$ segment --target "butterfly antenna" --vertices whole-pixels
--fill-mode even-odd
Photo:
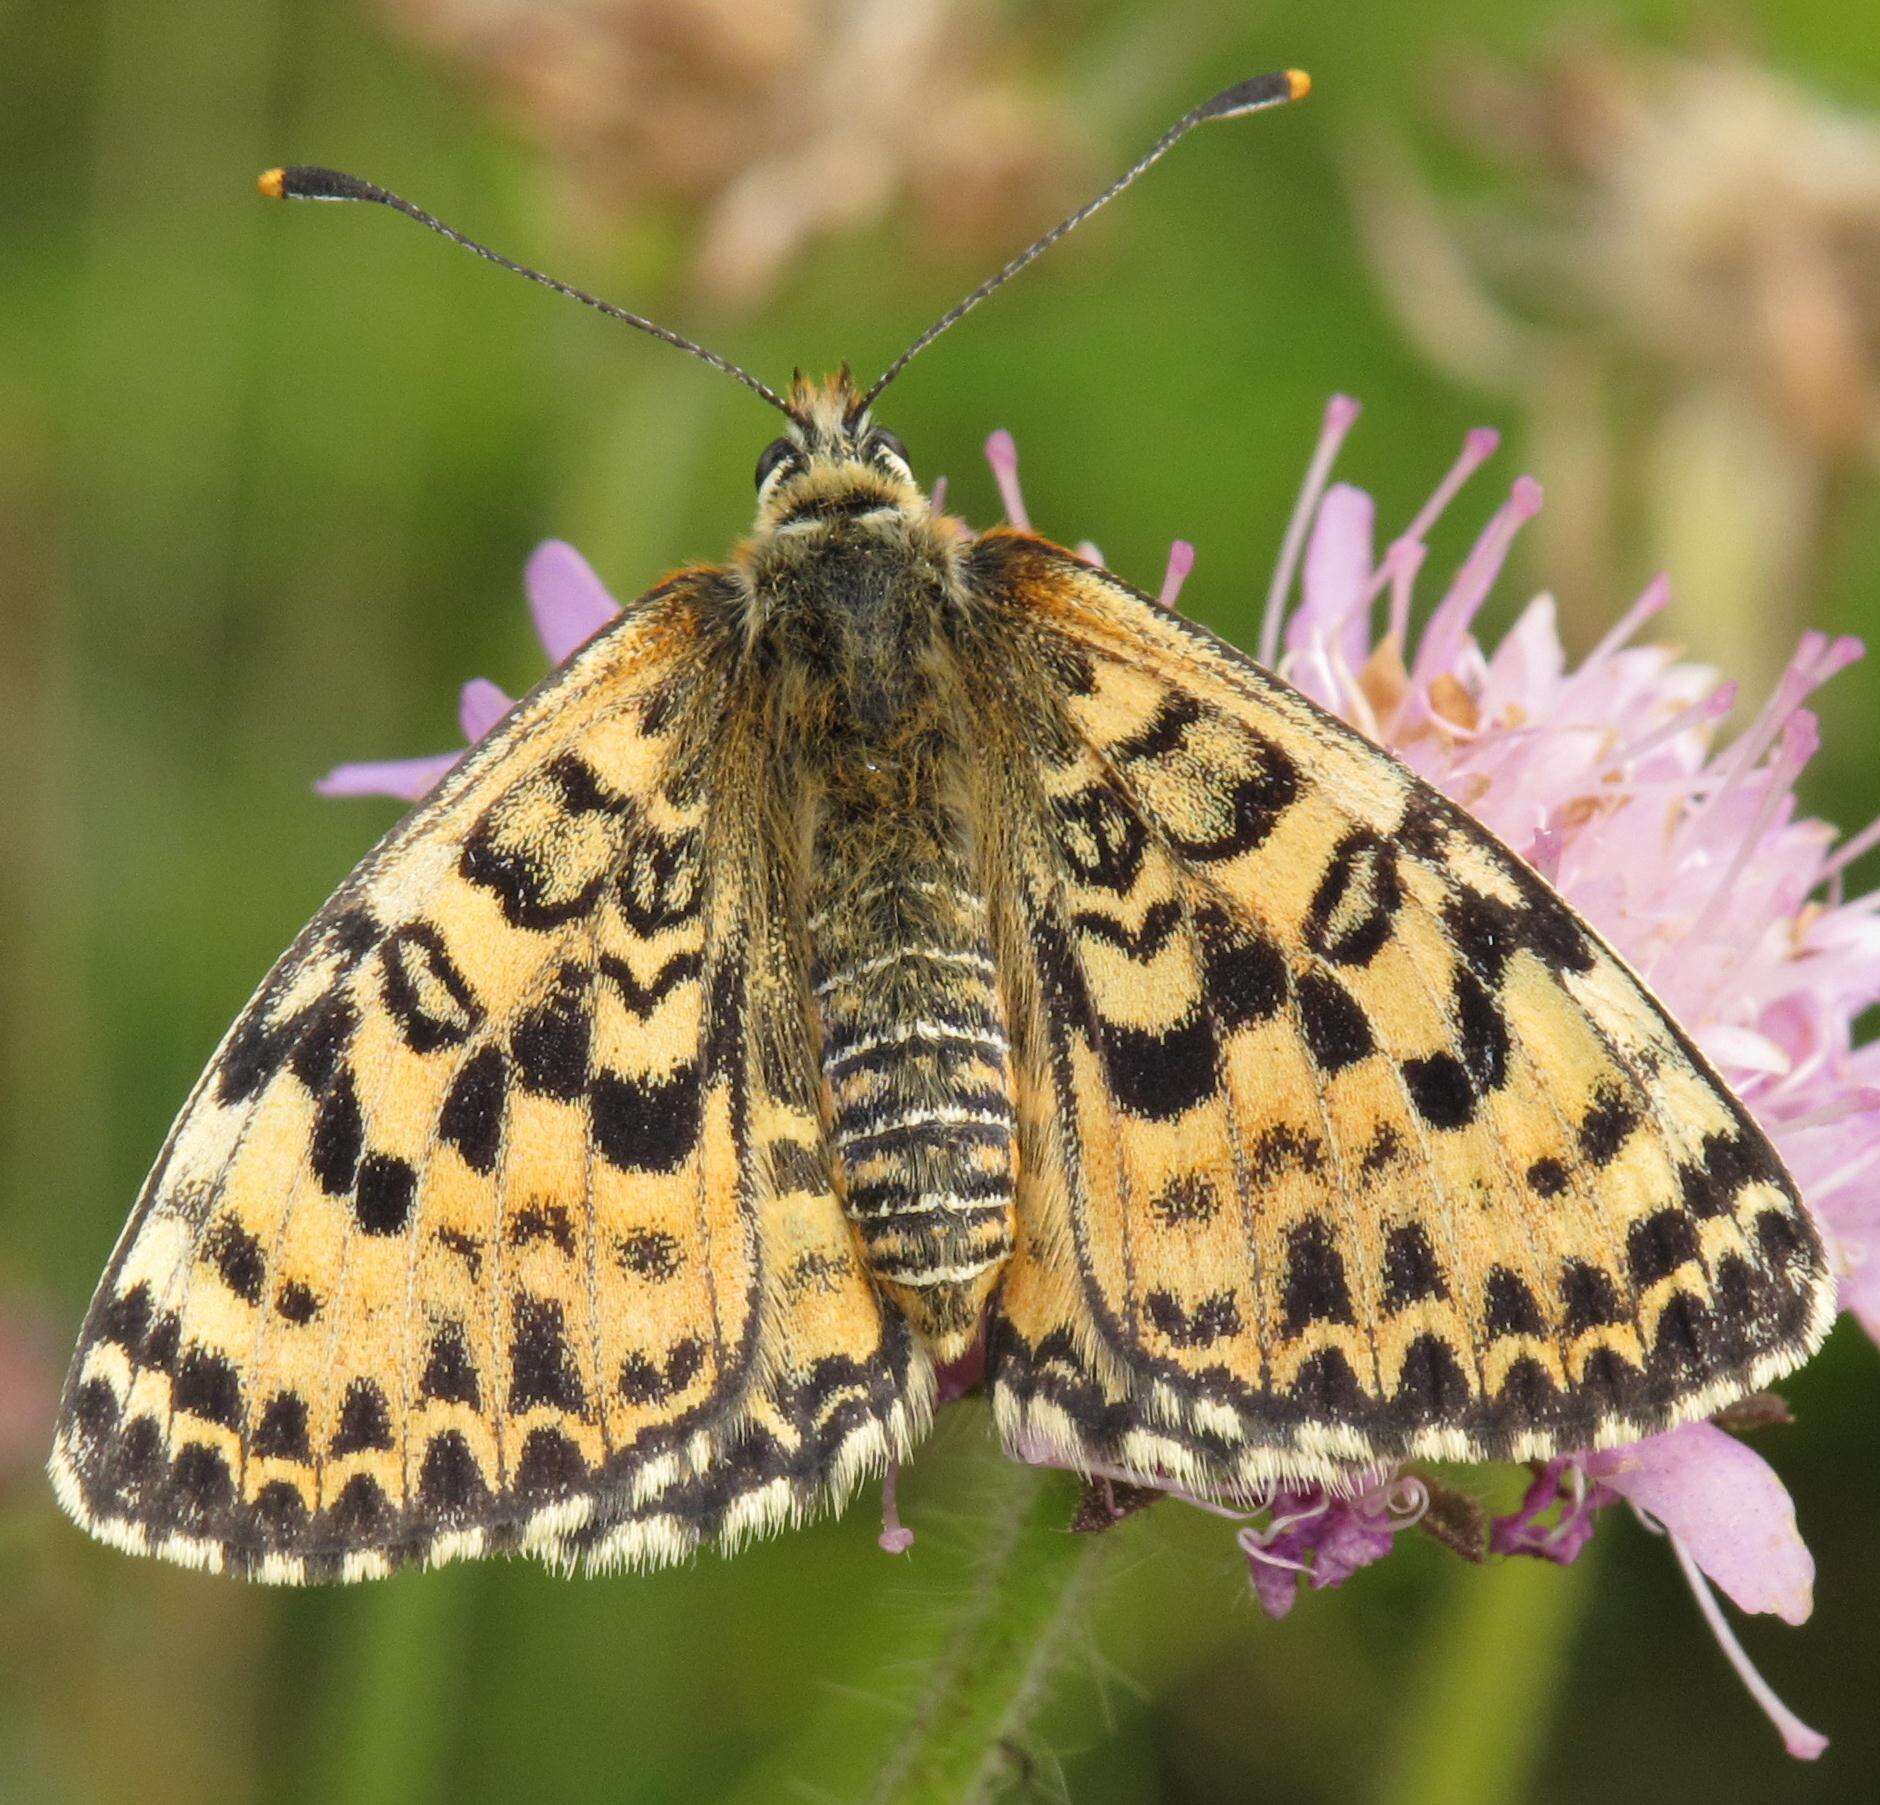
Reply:
[[[268,198],[325,201],[364,201],[389,207],[475,255],[673,346],[730,375],[787,416],[795,418],[787,402],[769,386],[733,362],[652,321],[505,256],[458,231],[408,200],[371,182],[337,171],[313,165],[270,169],[259,178],[259,189]]]
[[[854,407],[855,416],[863,412],[920,352],[1039,256],[1125,190],[1195,127],[1210,120],[1234,118],[1305,97],[1311,88],[1310,77],[1301,70],[1291,70],[1258,76],[1229,87],[1186,113],[1160,137],[1146,153],[1109,186],[1030,245],[938,319],[893,361]]]

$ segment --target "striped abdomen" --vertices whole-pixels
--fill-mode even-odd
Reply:
[[[872,1273],[943,1359],[957,1357],[971,1344],[985,1299],[1013,1245],[1014,1126],[1005,1031],[988,942],[986,910],[941,820],[896,823],[892,849],[883,846],[864,812],[835,809],[818,832],[811,904],[812,983],[822,1027],[822,1056],[847,1211],[859,1225]]]

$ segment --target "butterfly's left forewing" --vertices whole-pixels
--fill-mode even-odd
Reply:
[[[67,1383],[52,1471],[67,1508],[107,1540],[188,1562],[282,1580],[373,1575],[401,1562],[517,1548],[565,1561],[652,1563],[778,1524],[840,1494],[909,1440],[924,1409],[925,1372],[898,1317],[880,1306],[836,1200],[814,1093],[789,857],[748,804],[772,781],[737,697],[719,577],[701,571],[657,591],[533,696],[367,859],[270,975],[185,1108],[99,1289]]]
[[[1223,1492],[1399,1457],[1524,1457],[1628,1439],[1714,1408],[1799,1362],[1825,1332],[1832,1294],[1818,1238],[1769,1144],[1637,980],[1530,870],[1401,765],[1216,640],[1042,541],[994,534],[978,546],[975,575],[1011,650],[985,691],[988,847],[1016,1030],[1021,1156],[1018,1250],[994,1304],[988,1372],[1008,1441],[1061,1459],[1175,1474]]]

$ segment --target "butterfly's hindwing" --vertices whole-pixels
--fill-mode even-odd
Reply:
[[[830,1154],[816,1113],[790,877],[746,802],[768,778],[735,707],[713,572],[666,585],[541,689],[363,864],[266,981],[186,1107],[100,1287],[68,1382],[53,1469],[67,1507],[105,1538],[191,1563],[280,1580],[373,1575],[401,1562],[518,1548],[562,1561],[653,1563],[802,1515],[908,1444],[925,1409],[926,1368],[897,1316],[881,1307],[832,1191]]]
[[[1021,1040],[1019,1248],[996,1301],[991,1338],[993,1392],[1009,1441],[1244,1490],[1281,1475],[1331,1477],[1354,1462],[1399,1456],[1520,1457],[1629,1439],[1712,1409],[1798,1363],[1826,1331],[1832,1294],[1818,1238],[1768,1142],[1625,967],[1525,865],[1391,758],[1207,635],[1040,541],[998,534],[980,542],[978,580],[1015,624],[1025,692],[1055,690],[1055,730],[1006,715],[989,802],[1006,892],[1003,941]]]

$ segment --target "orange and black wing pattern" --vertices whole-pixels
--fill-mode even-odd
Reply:
[[[986,859],[1012,1016],[1020,1141],[1017,1250],[993,1303],[988,1368],[1002,1433],[1021,1452],[1179,1477],[1201,1489],[1250,1496],[1280,1479],[1336,1480],[1355,1466],[1399,1457],[1524,1458],[1633,1439],[1708,1412],[1800,1363],[1827,1331],[1834,1293],[1819,1239],[1769,1143],[1639,981],[1534,872],[1399,763],[1212,636],[1045,541],[1005,532],[977,543],[972,579],[1007,663],[984,681]]]
[[[65,1507],[107,1541],[202,1567],[284,1582],[378,1575],[399,1564],[518,1549],[566,1565],[654,1564],[769,1529],[840,1497],[906,1446],[925,1417],[931,1381],[903,1323],[878,1299],[837,1201],[816,1096],[786,858],[759,836],[764,764],[739,722],[724,579],[702,570],[657,589],[535,693],[361,864],[261,986],[182,1111],[90,1309],[63,1402],[52,1474]]]

